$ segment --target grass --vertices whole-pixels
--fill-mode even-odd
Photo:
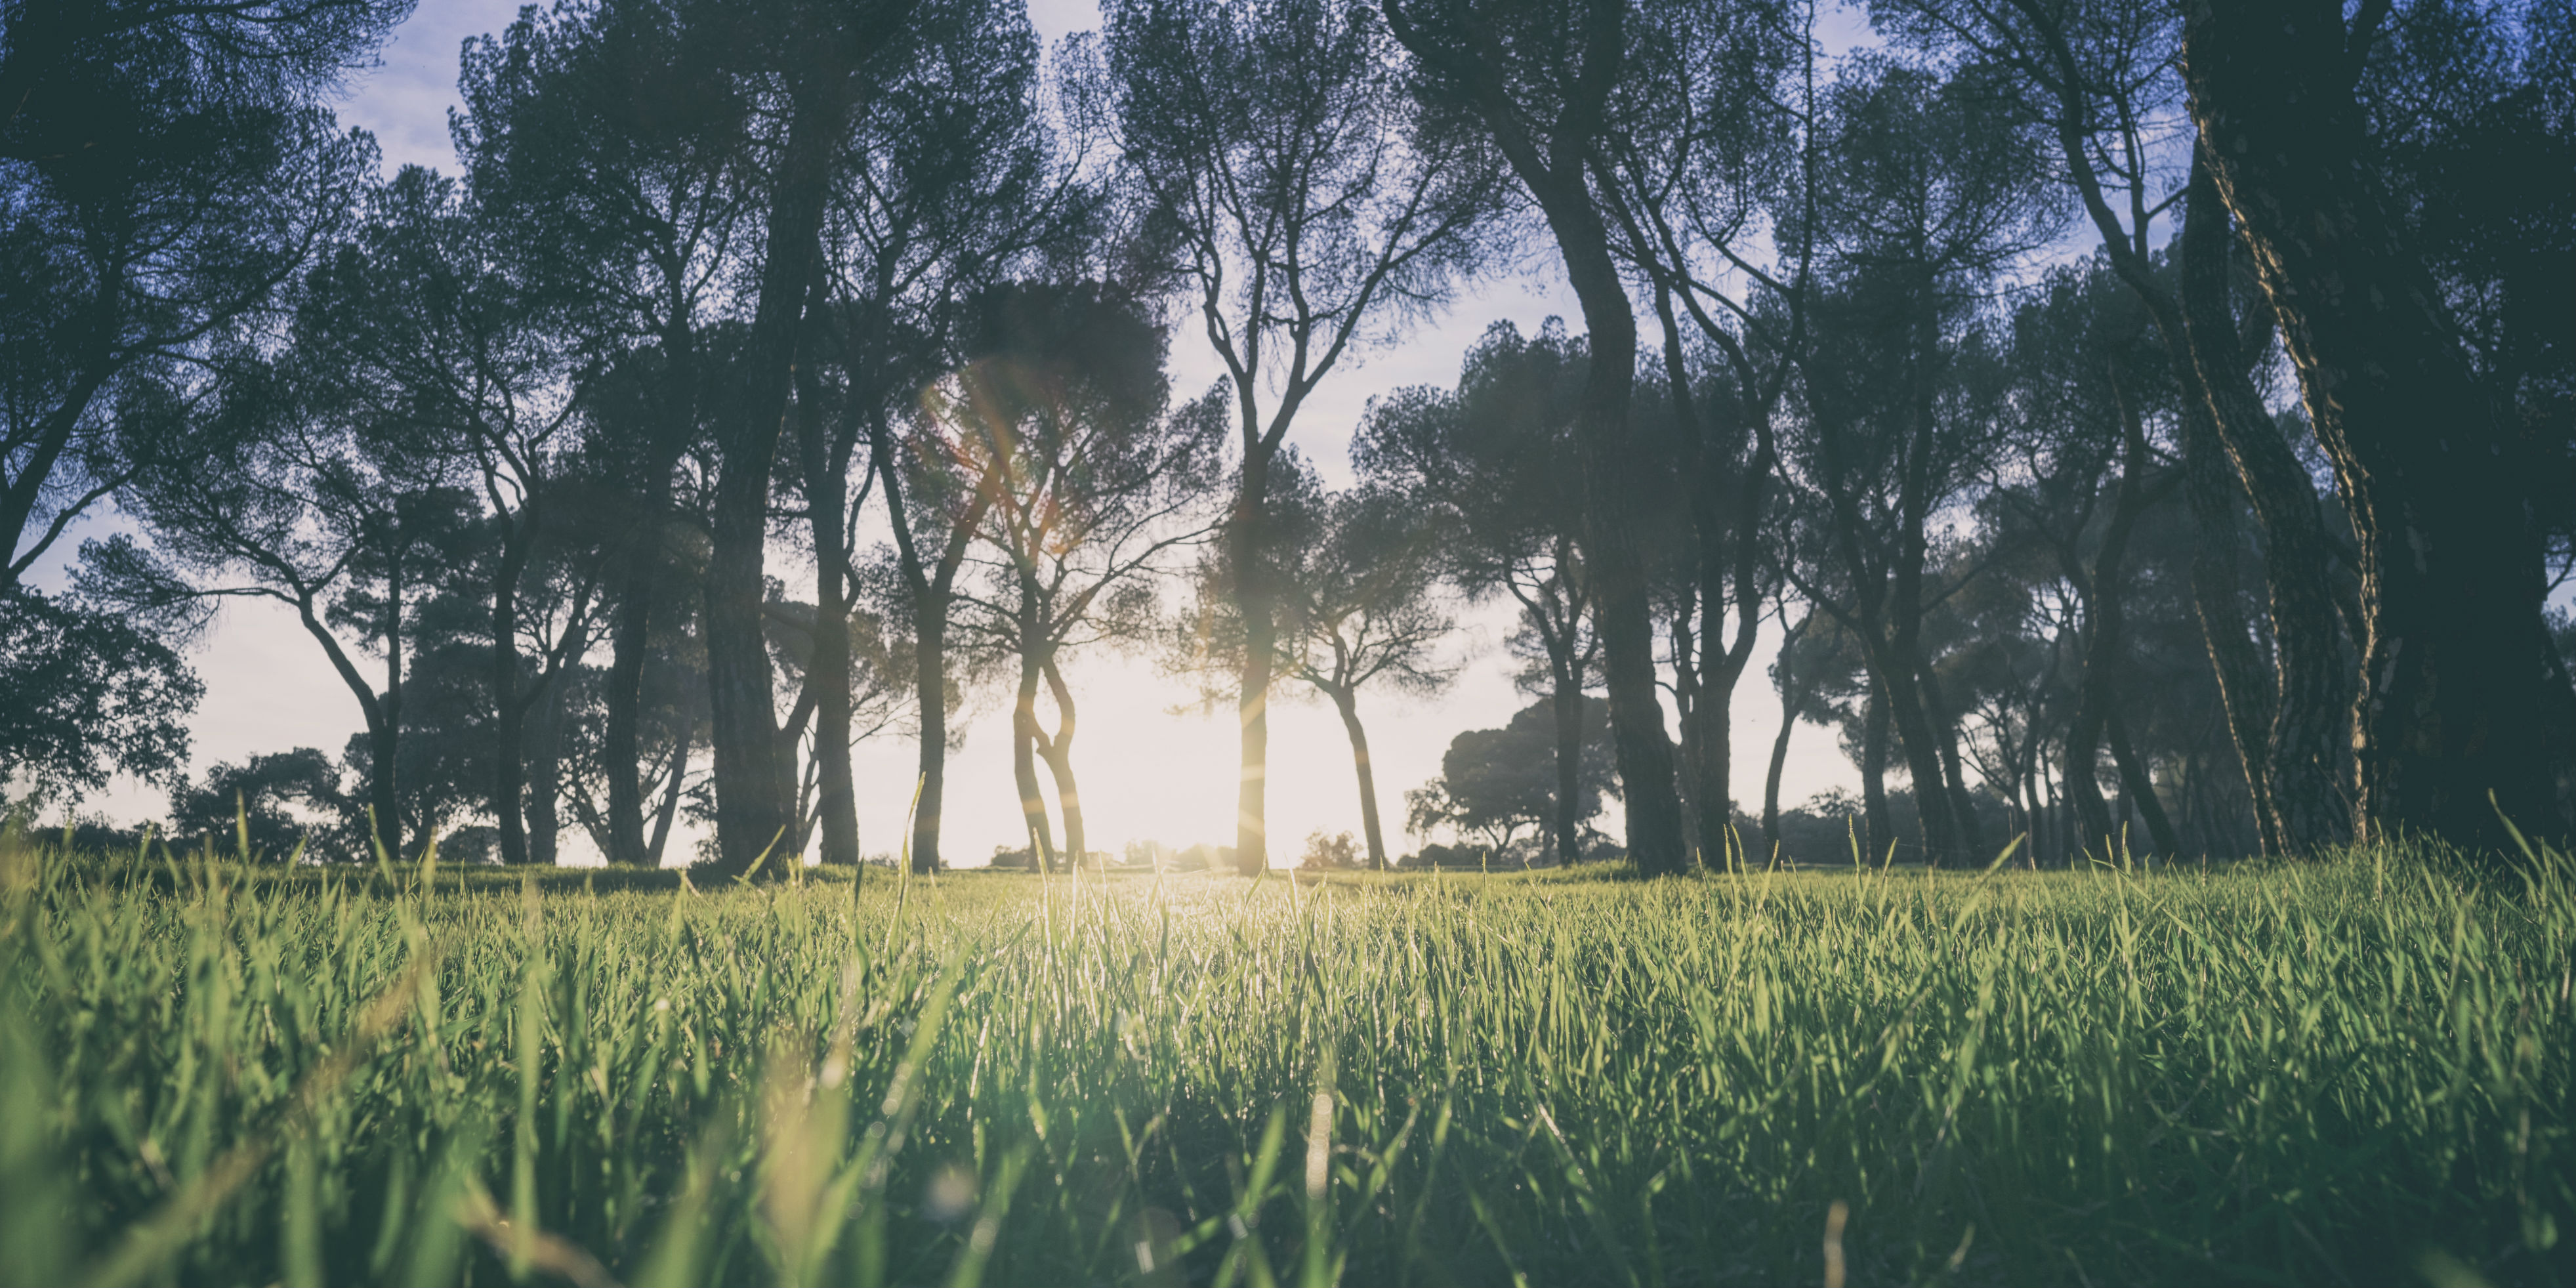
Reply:
[[[951,877],[686,891],[652,878],[252,869],[191,860],[68,859],[19,841],[0,849],[0,1255],[12,1281],[108,1284],[1054,1284],[2341,1283],[2570,1283],[2576,1149],[2569,1136],[2576,895],[2563,875],[2500,891],[2403,852],[2202,873],[1943,874],[1858,870],[1639,882],[1596,873],[1287,880]]]

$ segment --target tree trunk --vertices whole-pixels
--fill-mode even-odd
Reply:
[[[844,76],[816,70],[808,83],[791,87],[788,129],[769,208],[757,299],[732,392],[718,419],[719,474],[714,489],[712,539],[704,593],[720,872],[746,874],[775,846],[785,844],[795,823],[793,768],[779,741],[770,662],[762,627],[769,490],[809,295],[818,277],[821,219],[846,112]],[[784,865],[762,864],[763,873],[776,874]]]
[[[1231,538],[1231,553],[1238,612],[1244,632],[1244,649],[1238,693],[1240,767],[1236,851],[1238,870],[1245,875],[1257,875],[1267,867],[1266,815],[1267,698],[1272,684],[1276,643],[1275,606],[1262,560],[1263,525],[1269,460],[1254,446],[1243,463]]]
[[[561,675],[543,682],[543,690],[532,705],[532,718],[527,725],[527,773],[524,809],[528,824],[529,862],[539,866],[555,866],[559,863],[560,823],[560,753],[566,683]]]
[[[1370,752],[1365,731],[1356,709],[1356,690],[1337,689],[1329,691],[1343,722],[1352,750],[1369,865],[1371,871],[1384,871],[1388,866]],[[1569,857],[1560,854],[1560,862],[1571,862]]]
[[[1958,722],[1941,689],[1938,673],[1926,660],[1919,673],[1928,718],[1938,742],[1938,752],[1954,826],[1963,849],[1960,857],[1979,863],[1988,861],[1985,856],[1990,853],[1971,795],[1964,781],[1963,761],[1958,749]]]
[[[2350,47],[2336,0],[2239,5],[2196,0],[2185,8],[2184,65],[2190,104],[2222,195],[2247,239],[2299,375],[2309,417],[2335,466],[2359,543],[2365,622],[2356,831],[2372,840],[2420,833],[2498,855],[2508,846],[2497,811],[2540,834],[2563,835],[2552,747],[2535,714],[2547,709],[2543,561],[2527,489],[2541,473],[2475,378],[2433,278],[2406,228],[2374,188],[2362,111],[2352,92],[2360,50]]]
[[[2234,480],[2225,470],[2215,422],[2205,408],[2187,399],[2182,409],[2182,470],[2195,532],[2190,577],[2193,604],[2218,687],[2231,741],[2247,784],[2261,854],[2284,854],[2282,819],[2273,795],[2271,739],[2275,718],[2272,685],[2248,631],[2237,574],[2239,550]]]
[[[819,382],[810,377],[810,364],[798,373],[798,443],[806,480],[809,527],[816,553],[816,608],[806,682],[816,688],[814,774],[821,829],[821,863],[854,866],[859,863],[852,742],[850,605],[842,553],[849,547],[848,453],[829,441]]]
[[[403,858],[403,830],[398,763],[403,697],[403,610],[408,589],[403,544],[405,540],[398,515],[394,518],[387,556],[388,573],[382,646],[385,657],[386,686],[379,700],[381,717],[370,722],[370,770],[369,795],[374,839],[388,857],[398,861]]]
[[[1023,653],[1012,715],[1012,770],[1034,862],[1040,871],[1053,871],[1055,858],[1052,828],[1036,773],[1036,746],[1040,737],[1035,716],[1035,698],[1040,678],[1037,662]]]
[[[1560,863],[1574,863],[1581,859],[1581,760],[1584,749],[1584,694],[1579,663],[1571,657],[1550,659],[1554,688],[1550,699],[1554,738],[1555,793],[1553,803],[1553,835]]]
[[[685,729],[675,741],[669,768],[669,774],[644,853],[646,867],[658,868],[663,865],[667,845],[684,792],[691,739]]]
[[[2105,731],[2115,718],[2112,684],[2126,657],[2124,621],[2125,546],[2147,501],[2144,475],[2150,461],[2150,449],[2135,411],[2115,382],[2124,445],[2123,466],[2114,507],[2089,572],[2070,549],[2064,553],[2067,574],[2075,582],[2086,614],[2084,668],[2079,684],[2078,708],[2065,745],[2065,773],[2083,830],[2083,844],[2113,846],[2113,822],[2098,786],[2098,756]]]
[[[926,874],[941,870],[940,832],[944,793],[947,733],[945,630],[946,595],[918,591],[914,597],[917,720],[919,725],[918,770],[910,845],[911,871]]]
[[[2342,618],[2335,603],[2331,546],[2311,479],[2269,414],[2248,374],[2255,358],[2242,341],[2228,296],[2228,213],[2203,157],[2196,161],[2183,230],[2179,293],[2183,331],[2219,439],[2254,509],[2264,540],[2267,588],[2276,660],[2265,743],[2265,796],[2274,812],[2271,833],[2283,853],[2337,843],[2350,833],[2354,789],[2349,778],[2354,689]]]
[[[1079,791],[1072,764],[1073,743],[1078,729],[1076,709],[1069,689],[1051,658],[1042,671],[1059,714],[1057,729],[1038,746],[1055,784],[1064,827],[1065,849],[1071,868],[1078,869],[1087,859],[1087,830]]]
[[[1775,663],[1777,680],[1783,708],[1780,727],[1772,745],[1766,773],[1762,822],[1765,847],[1776,860],[1781,840],[1779,821],[1779,800],[1785,764],[1799,712],[1807,693],[1796,681],[1793,669],[1793,651],[1806,629],[1809,619],[1802,618],[1798,626],[1787,629]]]
[[[2178,837],[2157,793],[2149,766],[2137,753],[2127,733],[2124,716],[2114,707],[2110,713],[2107,726],[2109,745],[2127,797],[2147,823],[2150,839],[2158,853],[2168,858],[2178,858],[2181,850]]]
[[[643,674],[647,660],[653,603],[659,580],[656,562],[635,554],[625,571],[612,625],[612,657],[604,696],[605,718],[602,740],[602,757],[608,792],[608,861],[615,865],[635,866],[646,864],[640,730]]]
[[[1889,856],[1894,840],[1890,809],[1885,783],[1891,725],[1885,690],[1872,679],[1865,700],[1861,770],[1863,785],[1863,836],[1867,862],[1881,862]]]
[[[492,587],[491,629],[493,637],[488,682],[494,710],[493,775],[490,808],[496,821],[502,863],[516,865],[530,862],[523,810],[525,706],[520,699],[517,641],[518,586],[533,538],[533,518],[525,510],[505,520],[512,524]]]

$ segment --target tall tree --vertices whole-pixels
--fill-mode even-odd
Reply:
[[[1986,276],[2043,240],[2053,222],[2022,143],[1986,109],[1982,85],[1973,76],[1943,80],[1914,69],[1863,61],[1831,92],[1831,161],[1820,181],[1820,218],[1834,261],[1829,293],[1814,304],[1818,335],[1802,371],[1803,420],[1792,453],[1820,535],[1810,544],[1837,582],[1833,590],[1802,581],[1801,595],[1832,615],[1862,646],[1881,703],[1915,783],[1927,855],[1935,862],[1958,860],[1983,847],[1956,752],[1956,727],[1923,643],[1924,615],[1947,594],[1934,567],[1936,520],[1968,480],[1992,421],[1977,380],[1991,371],[1991,344],[1977,309]]]
[[[1405,388],[1373,401],[1352,444],[1353,460],[1365,482],[1400,494],[1439,524],[1443,538],[1437,553],[1441,574],[1475,600],[1505,593],[1520,607],[1522,637],[1534,642],[1556,726],[1557,811],[1549,823],[1559,852],[1580,853],[1577,780],[1584,737],[1577,719],[1598,672],[1600,643],[1584,549],[1584,477],[1576,425],[1588,384],[1587,347],[1551,318],[1536,336],[1524,337],[1508,322],[1493,323],[1463,358],[1456,389]]]
[[[1637,354],[1636,316],[1614,255],[1610,216],[1594,183],[1596,167],[1616,124],[1612,98],[1631,75],[1636,35],[1623,0],[1585,0],[1560,6],[1519,6],[1483,0],[1388,0],[1381,8],[1436,94],[1479,120],[1546,221],[1584,314],[1591,359],[1577,422],[1585,497],[1584,555],[1596,602],[1611,720],[1626,797],[1629,851],[1642,872],[1678,874],[1688,860],[1673,754],[1658,697],[1647,570],[1633,525],[1639,456],[1628,426]]]
[[[1276,593],[1264,574],[1271,472],[1302,406],[1355,347],[1391,335],[1442,300],[1449,281],[1475,257],[1474,229],[1495,205],[1499,187],[1483,140],[1424,110],[1375,11],[1321,0],[1122,0],[1109,7],[1090,102],[1111,128],[1144,215],[1146,243],[1163,251],[1163,268],[1192,298],[1233,391],[1240,450],[1235,503],[1225,533],[1246,641],[1237,700],[1242,739],[1236,859],[1246,873],[1266,867],[1267,710],[1276,652]]]
[[[2422,237],[2394,209],[2357,87],[2394,6],[2367,3],[2350,19],[2330,0],[2285,0],[2257,5],[2186,4],[2181,52],[2190,105],[2217,188],[2247,241],[2301,383],[2306,413],[2334,467],[2358,541],[2365,634],[2359,723],[2359,828],[2372,838],[2421,832],[2492,849],[2501,839],[2497,811],[2530,830],[2563,831],[2553,745],[2533,713],[2552,708],[2554,679],[2542,617],[2542,540],[2529,490],[2546,465],[2478,379],[2451,304],[2427,261]]]
[[[1442,530],[1401,492],[1362,488],[1318,500],[1310,520],[1313,531],[1300,533],[1294,564],[1283,570],[1282,671],[1306,683],[1333,703],[1351,747],[1370,869],[1385,870],[1387,861],[1373,762],[1358,703],[1363,689],[1427,694],[1446,686],[1457,670],[1439,652],[1455,623],[1440,603],[1435,549]]]
[[[1147,635],[1156,597],[1146,578],[1173,548],[1198,541],[1209,529],[1190,515],[1217,485],[1226,430],[1220,401],[1206,398],[1168,416],[1164,332],[1125,292],[1097,283],[1023,284],[983,292],[971,303],[971,364],[956,377],[944,418],[958,429],[956,448],[987,479],[992,498],[977,534],[991,552],[986,577],[959,596],[968,613],[960,625],[1016,662],[1012,736],[1014,773],[1035,856],[1050,865],[1055,848],[1034,765],[1042,759],[1055,783],[1067,853],[1078,864],[1088,852],[1085,820],[1072,759],[1078,720],[1074,695],[1062,672],[1067,651],[1104,640],[1134,641]],[[1041,724],[1037,698],[1043,682],[1056,710],[1055,728]]]
[[[670,0],[617,0],[606,4],[525,12],[502,36],[469,43],[459,84],[465,107],[451,125],[480,217],[504,231],[503,247],[592,373],[582,408],[583,453],[628,495],[608,574],[610,666],[599,691],[605,722],[598,766],[608,794],[601,847],[613,864],[648,862],[642,738],[644,686],[659,618],[692,611],[668,593],[666,547],[675,533],[674,478],[684,452],[702,436],[708,368],[703,331],[716,311],[757,194],[747,177],[751,93],[729,70],[743,56],[735,38],[742,25]]]
[[[374,162],[365,138],[338,134],[322,104],[410,7],[408,0],[246,0],[177,6],[150,0],[12,4],[0,33],[0,209],[0,459],[0,588],[13,587],[133,466],[118,436],[120,391],[135,382],[200,387],[197,366],[232,326],[268,308],[274,294],[349,217],[354,191]]]
[[[2191,151],[2160,147],[2158,137],[2180,123],[2182,86],[2174,65],[2178,32],[2169,6],[2149,0],[1905,0],[1873,6],[1873,12],[1927,46],[1966,52],[1996,73],[1997,100],[2043,134],[2065,183],[2089,217],[2110,267],[2142,301],[2186,394],[2186,448],[2200,444],[2199,459],[2226,453],[2264,531],[2274,667],[2265,677],[2250,655],[2244,624],[2215,575],[2222,550],[2232,558],[2231,505],[2211,489],[2221,476],[2202,470],[2195,511],[2211,523],[2212,581],[2198,606],[2211,659],[2222,677],[2269,851],[2330,843],[2345,834],[2343,767],[2349,736],[2352,688],[2342,622],[2330,594],[2335,554],[2315,488],[2258,392],[2253,373],[2262,345],[2244,343],[2227,300],[2225,213],[2213,202],[2193,202],[2202,236],[2185,227],[2186,245],[2202,252],[2178,282],[2155,263],[2156,220],[2174,207],[2186,164],[2201,185]]]
[[[755,12],[750,57],[738,73],[776,105],[768,132],[756,142],[765,197],[759,253],[744,268],[751,313],[740,353],[714,386],[714,445],[718,468],[712,491],[711,547],[704,586],[718,869],[735,874],[784,870],[784,855],[772,855],[795,827],[794,776],[778,724],[771,661],[761,632],[773,473],[800,354],[812,338],[806,315],[825,283],[824,227],[835,186],[849,171],[856,114],[914,53],[906,28],[917,7],[913,0],[875,0],[855,7],[781,0]]]
[[[924,871],[939,867],[951,690],[946,613],[956,568],[938,555],[922,560],[940,512],[906,507],[902,449],[890,432],[923,389],[966,360],[958,348],[965,301],[982,288],[1043,261],[1067,259],[1096,204],[1081,140],[1060,129],[1043,96],[1037,45],[1022,6],[993,0],[925,0],[913,24],[919,54],[861,111],[853,178],[837,195],[826,230],[832,306],[819,320],[816,361],[799,371],[799,406],[794,464],[817,570],[816,601],[824,631],[816,640],[818,784],[826,861],[856,863],[855,789],[845,748],[854,732],[845,698],[851,643],[839,629],[856,595],[857,510],[872,485],[882,485],[895,542],[893,569],[905,586],[914,655],[920,766],[911,854]],[[849,481],[863,445],[869,458],[855,499]],[[946,462],[914,462],[936,471]]]

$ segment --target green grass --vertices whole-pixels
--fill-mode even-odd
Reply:
[[[2569,1118],[2576,901],[2562,876],[2510,891],[2463,882],[2403,854],[2206,873],[1939,874],[1855,871],[1639,882],[1595,873],[1249,882],[960,875],[686,892],[655,878],[283,872],[178,861],[67,861],[17,843],[0,862],[0,1279],[108,1284],[787,1283],[1657,1284],[1826,1282],[1828,1211],[1846,1208],[1838,1253],[1850,1283],[2409,1282],[2570,1283],[2576,1168]]]

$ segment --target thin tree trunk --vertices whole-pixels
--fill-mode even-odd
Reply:
[[[2079,686],[2079,704],[2065,747],[2066,776],[2084,831],[2084,843],[2111,846],[2113,823],[2098,786],[2098,756],[2104,733],[2115,716],[2112,685],[2126,657],[2124,621],[2125,549],[2134,525],[2147,504],[2144,476],[2151,454],[2141,425],[2125,394],[2115,382],[2124,445],[2123,466],[2115,504],[2089,572],[2082,568],[2071,551],[2066,556],[2070,578],[2075,581],[2086,611],[2084,667]]]
[[[1329,691],[1343,722],[1352,750],[1365,839],[1368,849],[1369,868],[1373,871],[1384,871],[1388,867],[1371,757],[1366,734],[1356,709],[1356,690],[1337,689]],[[1560,862],[1570,862],[1570,858],[1560,855]]]
[[[543,682],[544,688],[532,706],[533,719],[528,722],[527,789],[524,808],[528,823],[529,862],[539,866],[556,866],[560,858],[560,753],[566,683],[561,675]]]
[[[1257,875],[1267,867],[1266,835],[1267,701],[1272,686],[1276,643],[1275,605],[1263,563],[1263,522],[1269,458],[1253,449],[1244,460],[1231,535],[1233,570],[1238,612],[1245,636],[1238,692],[1240,770],[1236,843],[1237,869],[1245,875]]]
[[[816,607],[807,682],[816,689],[814,762],[812,766],[821,828],[821,863],[854,866],[859,862],[852,754],[852,671],[849,595],[842,552],[848,549],[849,495],[846,453],[830,442],[819,381],[812,378],[808,363],[798,373],[798,445],[806,478],[809,525],[816,553]]]
[[[2127,733],[2125,719],[2115,705],[2109,715],[2107,726],[2108,742],[2127,797],[2147,824],[2150,839],[2158,853],[2171,858],[2180,856],[2181,850],[2178,836],[2156,790],[2148,764],[2136,751]]]
[[[2310,420],[2336,468],[2359,545],[2365,618],[2357,828],[2369,839],[2423,833],[2496,856],[2510,851],[2498,812],[2543,835],[2563,835],[2554,747],[2536,715],[2547,709],[2544,559],[2530,504],[2532,480],[2546,476],[2477,380],[2420,249],[2374,185],[2363,112],[2352,89],[2366,31],[2350,42],[2336,0],[2240,5],[2197,0],[2185,7],[2184,64],[2189,103],[2222,195],[2245,234],[2299,376]]]
[[[1581,860],[1581,761],[1584,750],[1584,694],[1579,664],[1572,658],[1550,657],[1554,690],[1550,698],[1554,740],[1555,795],[1554,802],[1554,838],[1560,863],[1573,863]]]
[[[380,699],[381,717],[370,722],[370,802],[375,840],[387,855],[399,861],[403,856],[403,825],[399,784],[399,746],[403,699],[403,611],[408,591],[404,545],[406,539],[397,510],[391,519],[387,553],[387,588],[382,643],[385,659],[385,688]]]
[[[1794,650],[1811,620],[1810,616],[1801,620],[1797,626],[1787,628],[1775,662],[1775,672],[1782,703],[1782,720],[1772,745],[1766,773],[1762,823],[1765,846],[1775,858],[1782,839],[1779,824],[1779,801],[1786,760],[1800,709],[1806,698],[1806,690],[1796,680],[1793,668]]]
[[[1070,867],[1077,870],[1087,859],[1087,830],[1082,803],[1072,763],[1073,744],[1078,729],[1076,708],[1070,690],[1051,658],[1042,671],[1058,713],[1057,728],[1038,745],[1057,789],[1059,806],[1064,826],[1065,850]]]
[[[2182,411],[2182,467],[2195,532],[2190,577],[2194,608],[2216,680],[2230,737],[2246,781],[2261,854],[2276,855],[2284,852],[2282,819],[2273,795],[2271,739],[2275,716],[2272,683],[2250,638],[2237,577],[2239,544],[2234,479],[2226,471],[2214,421],[2204,408],[2186,401]]]
[[[910,869],[917,873],[937,872],[942,864],[940,845],[947,739],[945,595],[918,591],[915,596],[916,705],[919,728],[917,778],[910,844]]]
[[[1865,859],[1874,863],[1886,858],[1894,841],[1890,807],[1885,785],[1891,724],[1885,692],[1872,678],[1865,700],[1861,770],[1863,785],[1863,839],[1867,849]]]
[[[635,555],[626,571],[612,623],[612,657],[604,696],[605,716],[601,754],[608,793],[608,862],[630,866],[646,864],[640,730],[643,674],[647,660],[653,603],[659,579],[651,561]]]
[[[490,808],[496,820],[502,863],[516,865],[530,862],[523,810],[525,713],[519,687],[519,658],[517,649],[518,587],[533,541],[533,517],[524,510],[506,521],[512,523],[493,582],[491,624],[493,638],[488,681],[494,710],[493,781]]]
[[[646,866],[656,868],[662,867],[667,846],[684,792],[691,740],[684,729],[681,736],[675,740],[668,777],[645,850]]]
[[[1055,870],[1054,835],[1036,773],[1036,748],[1040,737],[1035,716],[1035,698],[1040,678],[1038,663],[1023,654],[1012,714],[1012,772],[1034,861],[1041,872]]]

